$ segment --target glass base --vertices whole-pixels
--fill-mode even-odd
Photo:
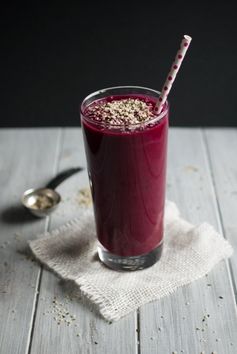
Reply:
[[[98,252],[99,258],[105,265],[114,270],[121,271],[128,271],[141,270],[149,267],[155,264],[160,258],[162,253],[163,243],[162,243],[150,252],[139,256],[129,256],[125,257],[116,255],[108,251],[101,245],[98,248]]]

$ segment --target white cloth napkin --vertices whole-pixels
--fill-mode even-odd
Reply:
[[[109,321],[117,320],[144,304],[172,293],[179,287],[189,283],[203,276],[211,270],[215,264],[224,259],[231,256],[233,250],[230,244],[222,237],[207,223],[195,226],[180,218],[178,209],[174,203],[167,201],[165,216],[165,231],[163,255],[155,265],[146,269],[133,272],[118,272],[109,269],[100,262],[97,256],[97,243],[96,239],[93,213],[92,209],[87,209],[80,218],[72,221],[51,232],[39,236],[36,240],[30,241],[30,246],[36,258],[64,279],[74,281],[82,294],[95,304],[102,316]]]

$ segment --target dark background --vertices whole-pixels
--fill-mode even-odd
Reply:
[[[150,87],[159,90],[162,86],[184,33],[191,35],[193,40],[169,97],[171,105],[171,124],[182,126],[236,126],[237,102],[236,98],[237,52],[236,40],[237,36],[235,2],[186,2],[178,1],[134,2],[78,2],[58,3],[34,1],[30,2],[8,3],[1,11],[1,53],[2,58],[1,69],[1,87],[0,126],[79,126],[78,106],[83,97],[96,90],[106,87],[120,85],[137,85]]]

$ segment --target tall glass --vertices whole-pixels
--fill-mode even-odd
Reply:
[[[162,252],[164,229],[164,217],[166,174],[167,146],[169,107],[167,102],[160,114],[145,122],[124,127],[103,122],[96,122],[87,112],[87,106],[99,100],[108,100],[124,98],[138,98],[154,103],[159,96],[159,92],[148,88],[132,86],[122,86],[104,89],[91,94],[84,99],[81,106],[81,118],[89,178],[92,194],[97,235],[99,243],[98,254],[101,261],[111,268],[118,270],[133,270],[147,268],[159,260]]]

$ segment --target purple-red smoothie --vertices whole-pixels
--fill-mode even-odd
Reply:
[[[136,256],[148,253],[160,245],[163,238],[163,225],[165,194],[166,166],[168,122],[168,106],[164,107],[163,117],[159,120],[147,122],[138,126],[124,128],[114,127],[109,122],[105,124],[98,119],[89,108],[99,104],[101,100],[93,102],[81,112],[84,141],[87,159],[88,170],[92,193],[96,224],[97,236],[103,247],[111,253],[121,256]],[[155,98],[143,95],[126,95],[122,96],[105,97],[102,101],[107,102],[129,98],[135,98],[150,105],[152,112],[155,105]]]

